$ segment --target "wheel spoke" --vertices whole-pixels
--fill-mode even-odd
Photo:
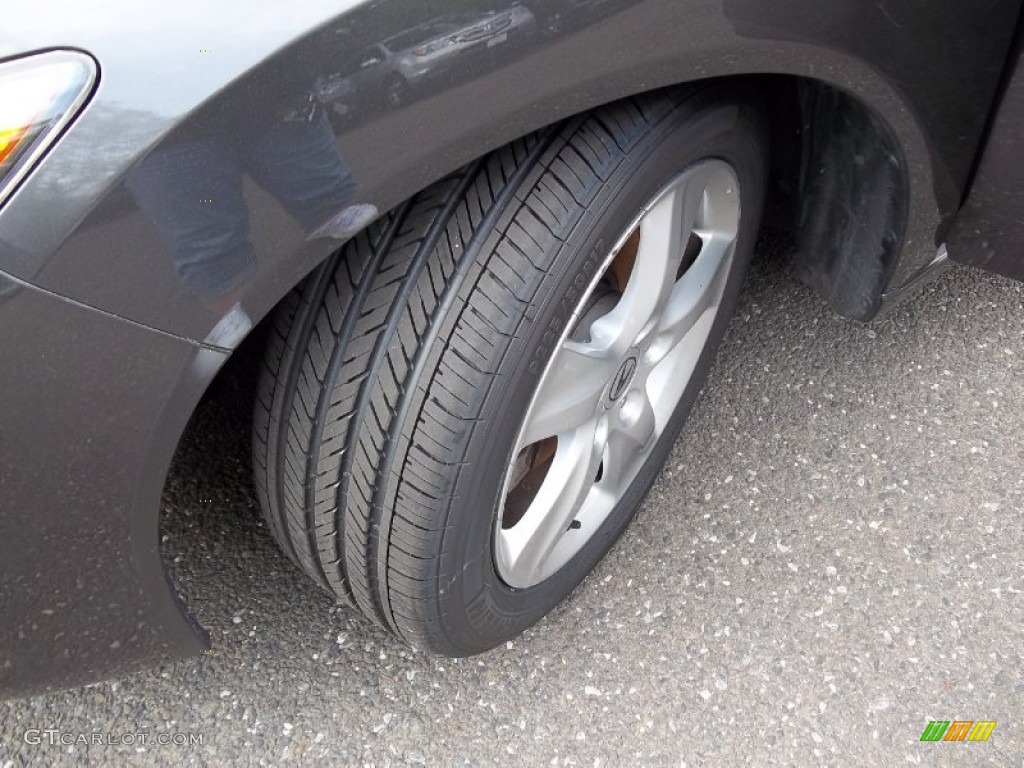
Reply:
[[[579,427],[594,417],[604,388],[608,379],[615,372],[615,361],[610,360],[603,351],[573,340],[565,340],[540,385],[521,443],[524,447],[545,438],[561,434]]]
[[[642,218],[639,225],[640,235],[635,262],[620,300],[611,312],[594,322],[591,331],[594,341],[620,354],[632,347],[660,314],[671,292],[684,249],[702,204],[708,171],[699,167],[688,172],[679,183],[666,192]]]
[[[659,439],[676,411],[706,346],[731,270],[740,217],[739,180],[726,161],[709,158],[678,174],[632,221],[574,309],[568,337],[555,350],[525,419],[509,477],[526,477],[508,490],[495,528],[494,559],[499,576],[512,588],[528,588],[543,582],[575,559],[626,496],[628,489],[651,460]]]
[[[509,529],[502,530],[498,544],[500,548],[499,557],[505,566],[505,579],[514,586],[531,584],[545,561],[569,528],[595,483],[595,478],[603,456],[607,435],[606,430],[594,419],[566,437],[561,437],[554,458],[541,487],[522,519]]]
[[[658,345],[663,355],[682,341],[706,311],[717,306],[721,298],[731,259],[734,236],[722,233],[706,233],[701,251],[696,261],[674,286],[657,323]]]
[[[656,438],[657,428],[653,406],[644,392],[638,389],[630,393],[626,400],[610,422],[602,476],[600,483],[602,489],[612,493],[617,497],[622,494],[633,476],[633,469],[638,459],[646,455],[651,443]]]
[[[642,390],[638,389],[631,392],[619,410],[618,416],[611,421],[610,430],[618,441],[619,437],[635,451],[639,452],[648,446],[655,433],[655,420],[653,408],[649,399]]]

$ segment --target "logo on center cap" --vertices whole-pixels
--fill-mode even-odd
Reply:
[[[613,401],[617,400],[625,391],[632,380],[637,368],[637,359],[633,356],[624,361],[616,373],[609,390],[609,399]]]

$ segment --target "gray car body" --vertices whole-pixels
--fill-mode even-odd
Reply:
[[[0,694],[15,695],[95,680],[139,666],[200,652],[209,642],[167,580],[158,549],[160,496],[173,452],[194,407],[232,349],[207,341],[223,315],[181,280],[168,239],[133,197],[130,181],[151,158],[201,145],[237,154],[254,137],[249,128],[301,113],[318,79],[338,72],[354,54],[448,12],[500,11],[488,3],[316,0],[287,4],[258,0],[234,4],[104,1],[69,11],[55,0],[5,8],[0,34],[0,61],[52,49],[79,49],[95,60],[98,76],[85,107],[0,211]],[[413,100],[396,110],[383,105],[372,85],[338,89],[354,98],[345,109],[329,110],[334,144],[352,173],[356,202],[386,210],[470,160],[518,136],[604,103],[670,84],[760,78],[762,83],[825,84],[864,112],[892,164],[890,221],[864,249],[871,228],[818,228],[817,243],[835,243],[845,265],[816,270],[831,299],[859,291],[854,315],[867,317],[927,272],[939,246],[949,238],[951,255],[1022,278],[1020,215],[1001,206],[997,190],[1022,178],[1016,128],[1024,101],[1016,71],[1019,1],[999,0],[982,13],[962,2],[801,3],[742,0],[617,0],[552,2],[526,4],[537,21],[519,45],[487,47],[464,66],[457,57]],[[255,322],[268,315],[287,292],[338,249],[336,240],[312,237],[270,192],[240,172],[253,263],[235,293]],[[821,193],[802,209],[802,221],[829,202]],[[998,162],[985,160],[985,142],[1002,152]],[[984,249],[986,226],[999,232]],[[965,197],[970,221],[957,219]],[[848,171],[854,175],[860,155],[852,153]],[[803,178],[800,190],[821,190]]]

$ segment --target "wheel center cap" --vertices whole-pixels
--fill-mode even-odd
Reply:
[[[613,402],[617,400],[626,392],[634,377],[638,366],[638,361],[636,357],[631,356],[624,360],[611,381],[608,392],[609,401]]]

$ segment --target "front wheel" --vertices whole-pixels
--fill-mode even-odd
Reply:
[[[767,143],[759,112],[747,101],[707,89],[658,93],[614,104],[512,143],[430,187],[370,227],[286,300],[276,318],[258,398],[254,447],[261,501],[277,541],[313,579],[416,646],[451,656],[478,653],[515,636],[560,602],[600,560],[634,516],[690,410],[731,314],[756,235],[765,188]]]

